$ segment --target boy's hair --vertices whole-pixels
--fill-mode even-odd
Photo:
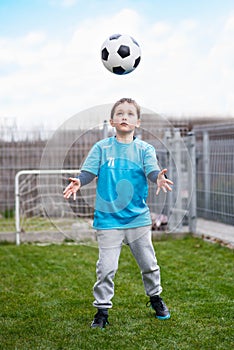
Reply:
[[[122,98],[116,102],[113,106],[111,110],[111,118],[112,120],[115,112],[115,108],[116,110],[117,106],[125,102],[127,102],[134,105],[136,108],[138,119],[140,119],[140,115],[141,111],[140,112],[140,107],[135,100],[134,100],[130,98]]]

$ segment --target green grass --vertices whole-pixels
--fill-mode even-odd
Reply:
[[[28,218],[24,218],[23,221],[21,217],[21,219],[20,226],[22,231],[25,232],[46,232],[57,231],[57,225],[60,229],[69,228],[70,230],[72,222],[73,223],[77,223],[79,221],[80,223],[87,222],[84,219],[75,217],[72,219],[59,218],[37,217],[30,217]],[[1,233],[6,233],[13,232],[13,234],[16,230],[15,218],[13,217],[8,218],[0,217],[0,225]]]
[[[10,245],[0,245],[0,349],[30,350],[45,349],[93,350],[106,349],[110,350],[179,349],[200,349],[221,349],[225,350],[234,348],[233,335],[233,251],[226,248],[208,243],[196,238],[187,238],[178,240],[169,239],[155,243],[158,260],[161,267],[162,281],[164,289],[162,295],[171,311],[171,320],[159,321],[154,316],[154,312],[144,305],[149,300],[145,295],[138,268],[128,248],[123,246],[118,272],[115,279],[115,296],[113,300],[114,307],[109,314],[110,326],[103,331],[99,329],[89,329],[95,310],[92,306],[92,288],[95,281],[95,265],[98,255],[97,246],[72,245],[53,245],[47,246],[25,245],[18,246]]]
[[[8,218],[0,217],[0,222],[1,232],[15,232],[15,219],[13,218]]]

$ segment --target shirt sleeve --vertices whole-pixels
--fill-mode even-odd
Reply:
[[[159,173],[160,170],[157,159],[155,150],[153,146],[149,144],[145,151],[144,160],[144,170],[147,177],[151,172],[156,171],[158,171]]]
[[[78,177],[76,177],[80,180],[81,186],[81,187],[89,183],[96,177],[95,174],[91,173],[87,171],[82,170]]]
[[[91,148],[91,149],[81,168],[81,171],[85,171],[93,174],[96,176],[98,175],[101,161],[101,147],[96,144]]]
[[[159,170],[155,170],[151,172],[147,175],[147,176],[150,181],[154,183],[156,183],[159,172]]]

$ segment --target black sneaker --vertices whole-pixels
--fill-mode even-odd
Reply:
[[[152,308],[156,311],[156,313],[155,317],[161,320],[165,320],[170,318],[170,313],[166,305],[162,299],[159,295],[154,296],[150,297],[150,299],[147,303],[146,305]]]
[[[91,328],[99,328],[103,329],[109,324],[108,319],[108,311],[105,309],[98,309],[98,312],[95,314],[94,319],[91,324]]]

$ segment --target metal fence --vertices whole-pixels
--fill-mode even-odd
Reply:
[[[197,174],[197,213],[199,217],[224,223],[234,225],[234,124],[230,123],[229,125],[203,125],[202,128],[197,125],[194,129],[196,137]]]
[[[171,128],[166,125],[155,125],[149,116],[138,131],[138,136],[155,146],[160,166],[169,168],[169,176],[175,183],[173,193],[166,196],[162,193],[155,200],[155,186],[150,183],[148,202],[151,212],[168,216],[171,227],[187,225],[190,217],[190,224],[196,216],[195,206],[197,205],[197,216],[229,224],[234,224],[234,182],[233,178],[234,156],[234,126],[232,122],[227,125],[205,125],[201,127],[197,125],[193,126],[194,138],[190,132],[191,126],[185,123],[181,123]],[[0,184],[1,188],[0,195],[0,232],[15,232],[14,219],[15,200],[14,195],[14,179],[17,172],[21,170],[40,169],[79,169],[87,153],[94,142],[114,132],[108,128],[105,121],[102,126],[86,130],[63,130],[57,134],[56,139],[52,146],[48,148],[50,138],[53,133],[47,133],[46,138],[39,133],[13,137],[8,133],[6,138],[0,139]],[[92,216],[95,183],[85,189],[76,204],[71,204],[73,212],[77,215]],[[56,178],[51,178],[46,182],[54,184],[55,192],[55,203],[58,203],[58,198],[61,193],[61,187],[56,185]],[[195,195],[192,196],[194,187],[196,187]],[[62,179],[64,187],[67,179]],[[47,153],[45,158],[45,148]]]

